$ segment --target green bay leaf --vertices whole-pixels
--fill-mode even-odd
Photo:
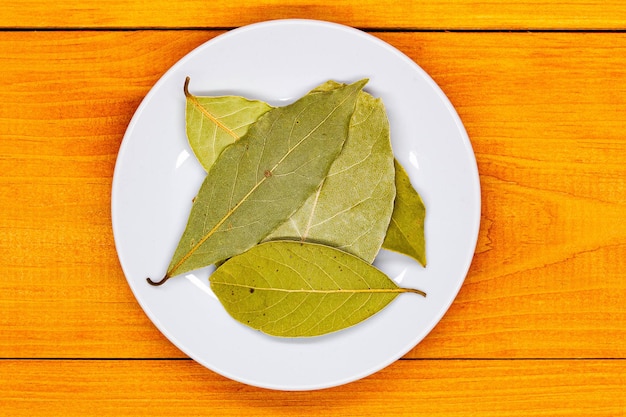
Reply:
[[[272,108],[267,103],[238,96],[213,96],[209,97],[197,96],[190,94],[188,89],[189,77],[185,82],[184,90],[186,98],[186,132],[190,146],[201,165],[208,171],[224,148],[233,143],[244,135],[252,123]]]
[[[424,204],[419,194],[413,187],[407,173],[397,160],[395,162],[396,180],[396,197],[394,205],[394,209],[387,233],[382,247],[411,257],[418,261],[422,266],[426,266],[426,258],[424,226],[426,211]]]
[[[376,99],[367,93],[362,91],[359,96],[351,122],[348,137],[341,152],[331,167],[327,177],[315,194],[310,197],[296,213],[267,237],[266,240],[280,240],[289,239],[320,243],[338,248],[358,256],[371,263],[379,251],[385,237],[393,210],[395,194],[395,185],[394,158],[390,142],[388,121],[382,100]],[[341,84],[330,81],[313,91],[327,91],[340,87]]]
[[[248,250],[293,214],[316,189],[327,174],[331,164],[339,153],[347,136],[350,119],[353,113],[357,97],[367,80],[363,80],[332,91],[306,95],[291,105],[272,109],[259,118],[242,138],[223,150],[209,171],[192,206],[187,226],[179,242],[164,278],[156,284],[161,284],[170,277],[207,266]]]
[[[210,276],[211,288],[230,315],[239,322],[273,336],[290,337],[310,337],[334,332],[357,324],[379,312],[401,293],[409,292],[424,295],[420,290],[402,288],[380,271],[360,258],[337,249],[323,245],[290,241],[271,241],[254,246],[248,251],[229,259]]]

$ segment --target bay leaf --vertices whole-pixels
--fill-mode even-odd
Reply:
[[[394,158],[389,137],[389,125],[382,101],[361,90],[350,124],[350,130],[342,151],[332,165],[326,178],[316,193],[312,195],[294,215],[269,235],[265,240],[280,240],[289,239],[320,243],[338,248],[358,256],[371,263],[379,251],[384,240],[393,210],[395,194],[395,185]],[[330,81],[312,91],[327,91],[341,87],[339,83]]]
[[[270,241],[255,246],[249,250],[228,260],[210,276],[211,288],[230,315],[239,322],[270,335],[285,337],[306,337],[317,336],[337,331],[359,323],[380,311],[401,293],[409,292],[425,296],[424,292],[414,289],[401,288],[380,271],[360,258],[337,249],[323,245],[290,241]]]
[[[324,93],[308,94],[290,105],[272,109],[259,118],[242,138],[223,150],[208,173],[193,204],[187,225],[165,275],[160,282],[148,281],[154,285],[161,284],[171,277],[218,262],[248,250],[293,214],[316,189],[327,174],[331,164],[339,153],[347,136],[350,121],[358,95],[368,80],[364,80]]]
[[[411,257],[418,261],[422,266],[426,266],[426,259],[424,225],[426,210],[423,202],[419,194],[413,187],[406,171],[396,159],[395,164],[396,200],[395,198],[394,209],[386,236],[382,246],[383,248],[403,254]]]
[[[184,91],[186,98],[186,133],[190,146],[198,160],[206,171],[208,171],[224,148],[242,137],[247,132],[249,126],[273,107],[262,101],[252,100],[238,96],[196,96],[191,94],[188,89],[189,77],[187,77],[184,87]]]

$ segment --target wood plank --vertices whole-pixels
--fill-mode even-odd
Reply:
[[[458,110],[469,132],[478,160],[483,190],[483,219],[476,260],[456,302],[430,336],[407,356],[412,357],[566,357],[626,357],[625,263],[626,259],[626,141],[626,34],[530,33],[376,33],[415,59],[441,86]],[[150,86],[180,57],[218,32],[202,31],[141,31],[133,32],[0,32],[0,255],[0,357],[183,357],[149,322],[132,297],[119,267],[110,228],[110,186],[116,154],[128,121]]]
[[[285,18],[305,18],[331,21],[362,28],[479,29],[623,29],[626,23],[626,4],[617,0],[570,0],[565,2],[528,0],[503,1],[493,0],[443,0],[403,2],[388,0],[366,0],[351,4],[326,0],[311,1],[303,0],[292,0],[288,2],[276,0],[261,0],[256,2],[216,0],[209,5],[199,0],[183,0],[175,2],[157,1],[148,4],[140,0],[128,1],[119,0],[97,1],[60,0],[53,2],[44,2],[32,0],[4,0],[0,9],[0,27],[24,27],[29,28],[58,27],[62,28],[125,27],[207,28],[236,27],[261,21]]]
[[[417,413],[432,416],[574,416],[622,416],[626,410],[626,400],[623,394],[626,389],[626,363],[622,361],[522,361],[500,360],[490,361],[456,360],[450,361],[434,360],[418,361],[402,360],[372,376],[345,386],[315,392],[279,392],[253,388],[226,379],[190,361],[0,361],[0,413],[14,417],[39,415],[64,417],[91,415],[96,409],[99,416],[140,416],[144,415],[177,416],[183,415],[256,416],[378,416],[382,415],[413,416]]]

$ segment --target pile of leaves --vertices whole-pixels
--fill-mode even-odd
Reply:
[[[412,257],[425,267],[424,217],[425,209],[406,172],[394,157],[390,140],[390,128],[383,102],[363,90],[367,79],[346,85],[329,80],[290,105],[273,107],[264,102],[237,96],[200,97],[189,93],[187,77],[184,88],[186,99],[186,131],[190,145],[207,174],[193,202],[187,225],[162,281],[147,281],[159,286],[172,277],[214,264],[218,267],[210,276],[211,288],[230,315],[242,323],[272,336],[301,337],[322,335],[357,324],[384,308],[399,294],[407,292],[425,295],[421,290],[401,287],[371,264],[382,247]]]

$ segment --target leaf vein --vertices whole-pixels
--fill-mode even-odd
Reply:
[[[214,123],[220,128],[230,135],[236,140],[238,140],[239,136],[229,128],[220,121],[218,117],[209,112],[207,109],[202,106],[195,96],[189,94],[188,98],[201,113],[210,120]]]

